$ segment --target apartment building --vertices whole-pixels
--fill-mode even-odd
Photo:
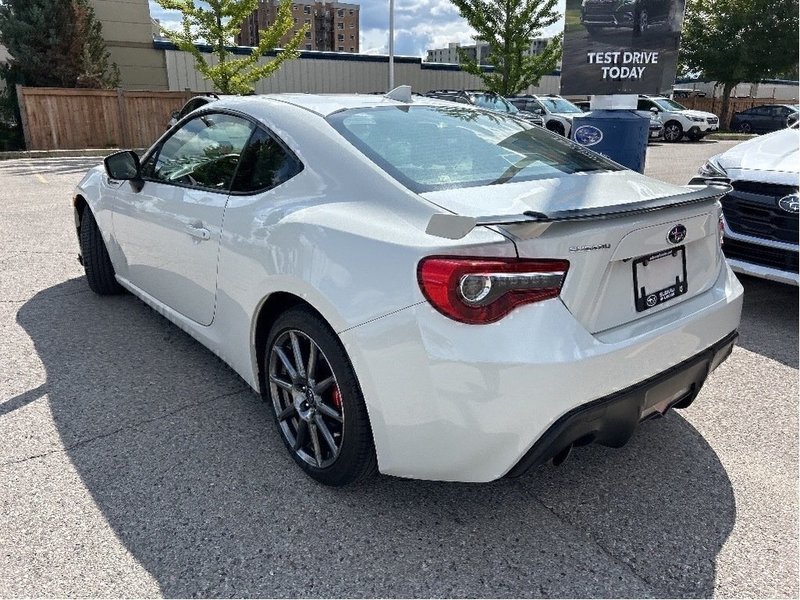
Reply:
[[[309,26],[304,43],[300,45],[300,50],[330,51],[359,53],[359,5],[335,1],[319,0],[295,0],[292,4],[293,27],[279,43],[284,44],[299,30],[305,25]],[[241,31],[236,40],[238,45],[247,46],[256,46],[259,42],[259,31],[274,25],[280,0],[259,0],[259,7],[241,24]]]
[[[479,40],[476,44],[462,45],[459,43],[449,43],[447,48],[431,49],[427,50],[427,55],[426,62],[460,64],[460,58],[459,49],[466,53],[468,58],[481,64],[488,64],[489,47],[488,43]],[[527,55],[536,55],[540,54],[552,38],[536,38],[531,40],[530,48],[524,53]]]

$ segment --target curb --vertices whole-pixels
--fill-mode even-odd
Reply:
[[[44,150],[22,151],[10,151],[0,152],[0,161],[4,160],[21,159],[52,158],[96,157],[104,157],[120,150],[119,148],[103,148],[101,149],[86,149],[64,150]],[[134,149],[137,153],[141,154],[145,149]]]
[[[744,141],[756,137],[758,137],[757,134],[726,133],[715,133],[707,136],[707,140],[708,139],[723,141]]]

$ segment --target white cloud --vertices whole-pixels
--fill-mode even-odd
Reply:
[[[448,0],[395,0],[395,50],[398,55],[425,56],[427,49],[446,46],[450,42],[470,43],[475,33],[460,16],[455,6]],[[362,0],[360,12],[360,45],[362,53],[378,54],[388,52],[388,33],[389,13],[387,0]],[[165,27],[175,27],[181,22],[179,13],[162,9],[154,0],[149,0],[151,15],[160,20]],[[555,35],[563,29],[563,20],[545,30],[544,35]],[[557,10],[563,15],[566,0],[559,0]]]

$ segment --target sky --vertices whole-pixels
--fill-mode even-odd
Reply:
[[[449,42],[472,43],[474,32],[460,15],[450,0],[395,0],[395,51],[397,55],[425,56],[428,48],[446,47]],[[379,54],[388,52],[388,0],[349,0],[360,5],[360,47],[362,53]],[[167,26],[179,23],[179,17],[175,12],[162,10],[154,0],[150,0],[151,15]],[[544,35],[553,35],[563,30],[563,20],[544,31]],[[566,0],[559,0],[557,10],[563,15]]]

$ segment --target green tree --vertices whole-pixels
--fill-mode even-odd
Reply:
[[[162,28],[163,33],[180,49],[193,55],[198,71],[207,79],[211,81],[219,92],[226,94],[242,94],[252,92],[256,82],[270,76],[279,69],[283,62],[298,57],[298,49],[308,28],[304,26],[284,44],[282,51],[272,60],[265,64],[258,64],[259,58],[267,52],[275,48],[291,29],[294,23],[291,11],[291,0],[281,0],[274,24],[267,29],[259,31],[259,44],[248,57],[234,58],[230,49],[243,21],[258,8],[259,0],[205,0],[206,8],[198,6],[194,0],[156,0],[161,7],[182,12],[182,26],[178,32]],[[213,65],[195,45],[203,41],[211,45],[217,62]]]
[[[531,85],[537,84],[542,76],[550,72],[556,67],[562,52],[561,35],[551,40],[541,53],[535,56],[525,54],[530,48],[531,40],[541,34],[542,29],[555,23],[561,15],[554,9],[558,0],[450,0],[459,10],[461,15],[477,33],[477,40],[487,42],[489,46],[488,62],[495,67],[494,72],[485,72],[476,61],[467,57],[463,51],[459,51],[462,69],[481,78],[488,89],[502,95],[514,95]]]
[[[705,78],[715,80],[723,86],[721,118],[727,120],[730,95],[736,84],[744,82],[757,82],[765,78],[776,77],[797,67],[798,59],[798,0],[688,0],[684,24],[680,54],[681,71],[691,73],[701,73]]]
[[[87,0],[0,0],[0,43],[6,47],[10,55],[8,62],[0,68],[0,75],[6,83],[6,88],[0,99],[0,120],[11,124],[15,144],[19,144],[21,139],[19,128],[20,119],[15,84],[31,86],[82,87],[112,88],[119,84],[119,70],[111,61],[102,36],[101,26]]]

